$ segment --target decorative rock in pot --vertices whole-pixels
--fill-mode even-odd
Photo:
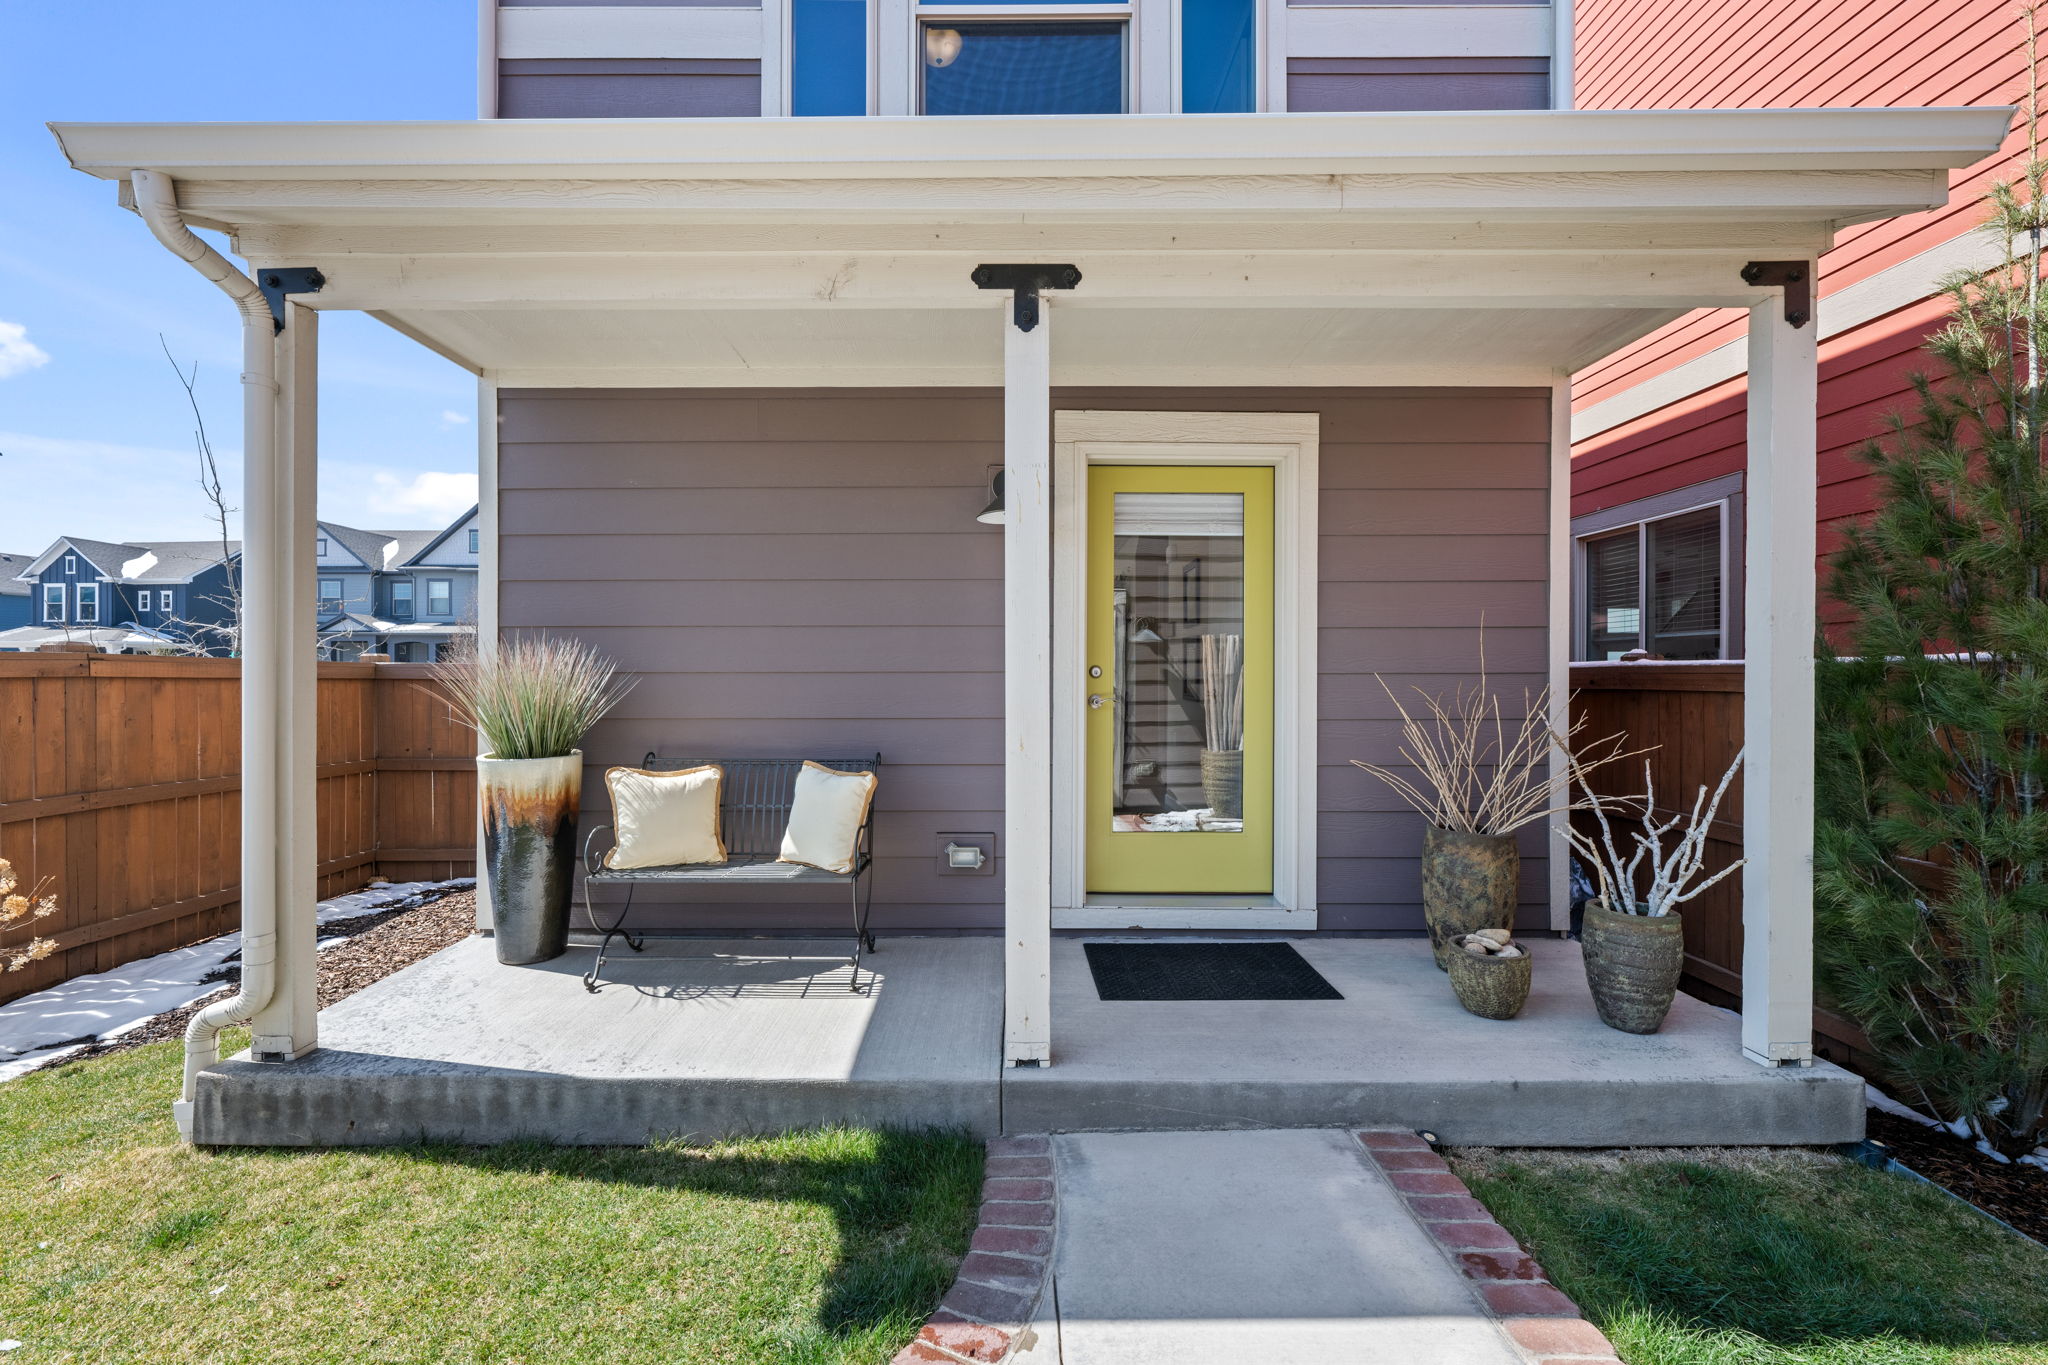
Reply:
[[[1453,989],[1461,1005],[1472,1014],[1489,1019],[1506,1020],[1517,1015],[1526,1003],[1532,985],[1532,959],[1524,948],[1513,941],[1506,929],[1486,929],[1453,939],[1446,963]]]
[[[1441,971],[1454,954],[1453,941],[1485,928],[1505,931],[1512,926],[1519,881],[1519,854],[1514,834],[1474,834],[1430,825],[1425,828],[1421,873],[1423,909],[1436,964]]]
[[[1597,898],[1585,906],[1582,943],[1588,982],[1599,1018],[1612,1029],[1638,1034],[1656,1033],[1672,1006],[1683,967],[1684,949],[1681,918],[1675,909],[1659,916],[1616,913]]]

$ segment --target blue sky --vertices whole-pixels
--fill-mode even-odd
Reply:
[[[138,218],[114,204],[114,186],[68,169],[46,121],[261,121],[469,119],[475,115],[475,0],[280,0],[236,10],[144,0],[0,0],[0,551],[40,551],[59,533],[110,539],[206,537],[208,510],[198,491],[191,418],[158,337],[189,367],[195,361],[206,420],[231,487],[239,485],[238,321],[227,297],[157,245]],[[372,528],[437,525],[464,509],[474,497],[474,378],[362,315],[330,312],[322,323],[321,515]]]

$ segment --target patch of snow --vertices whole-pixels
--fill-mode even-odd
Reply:
[[[1947,1130],[1947,1126],[1893,1099],[1873,1086],[1866,1084],[1865,1093],[1867,1107],[1876,1109],[1930,1128]]]
[[[123,578],[137,578],[158,563],[158,557],[152,549],[137,557],[124,561],[121,566],[120,573]]]
[[[210,978],[241,954],[241,933],[234,931],[204,942],[132,962],[106,972],[82,976],[0,1006],[0,1083],[95,1043],[117,1037],[161,1014],[179,1009],[220,990],[222,982]],[[319,903],[316,920],[322,925],[378,913],[424,893],[469,889],[473,877],[440,882],[385,883]]]

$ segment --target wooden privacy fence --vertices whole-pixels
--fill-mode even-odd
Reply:
[[[0,1001],[211,937],[239,924],[239,661],[220,659],[0,653],[0,854],[13,862],[25,889],[47,879],[58,898],[59,914],[0,932],[0,952],[19,949],[35,934],[57,943],[53,956],[0,978]],[[335,663],[318,666],[318,858],[322,897],[358,889],[376,875],[403,881],[468,875],[473,870],[475,814],[474,735],[423,687],[429,671],[422,665]]]
[[[1660,814],[1667,817],[1676,809],[1688,810],[1702,784],[1711,792],[1744,743],[1742,662],[1574,664],[1570,674],[1573,721],[1585,719],[1584,741],[1623,731],[1631,748],[1658,746],[1649,755]],[[1684,990],[1714,1003],[1734,1007],[1740,1003],[1743,940],[1740,873],[1685,904],[1681,911],[1686,949]],[[1707,840],[1705,869],[1710,876],[1743,856],[1743,781],[1739,775],[1722,803]],[[1849,1066],[1869,1045],[1854,1024],[1825,1010],[1815,1010],[1816,1045],[1827,1058]],[[1595,789],[1605,794],[1630,797],[1643,791],[1642,757],[1595,771]]]

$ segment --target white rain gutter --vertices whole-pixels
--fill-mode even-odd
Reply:
[[[280,799],[276,752],[282,717],[277,650],[262,647],[241,650],[242,838],[241,866],[242,970],[238,994],[200,1010],[187,1027],[183,1089],[174,1110],[182,1137],[191,1140],[197,1075],[219,1060],[219,1033],[228,1026],[247,1022],[270,1002],[276,987],[278,919],[274,826]],[[130,175],[136,209],[159,242],[231,296],[241,314],[243,327],[243,384],[244,630],[272,628],[279,618],[283,585],[266,567],[274,563],[278,536],[275,435],[278,397],[274,318],[259,285],[188,228],[177,203],[175,181],[158,172],[136,168]]]

